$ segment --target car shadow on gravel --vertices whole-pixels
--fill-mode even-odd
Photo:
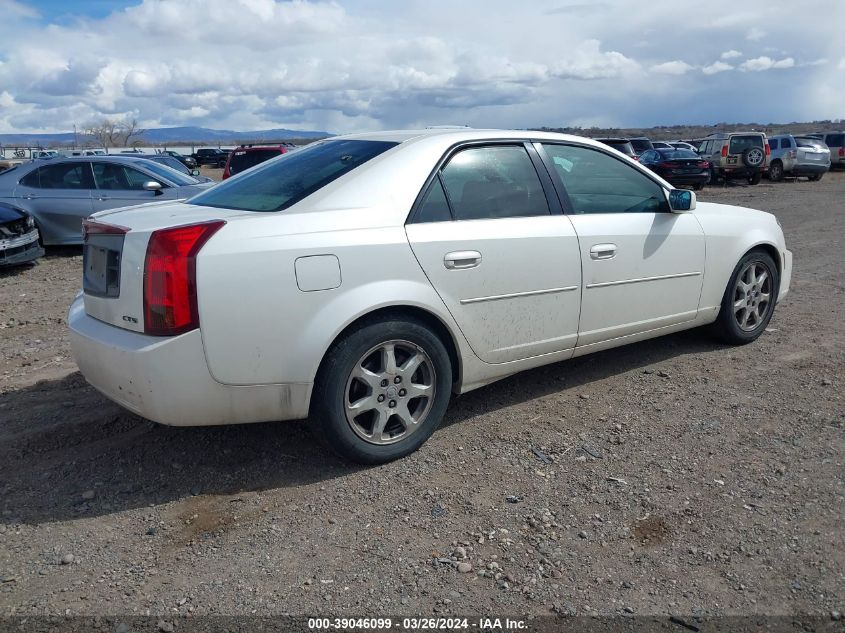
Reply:
[[[152,423],[115,405],[92,389],[77,371],[60,380],[45,381],[0,395],[0,522],[33,524],[77,518],[86,518],[203,495],[231,495],[297,487],[342,477],[365,468],[338,460],[312,438],[305,421],[210,427],[169,427]],[[712,353],[722,347],[697,330],[668,336],[528,371],[454,399],[440,433],[449,433],[449,426],[481,414],[494,414],[497,410],[557,392],[566,392],[612,376],[641,369],[682,355]]]

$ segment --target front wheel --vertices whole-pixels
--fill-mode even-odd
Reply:
[[[715,332],[724,341],[733,344],[746,344],[754,341],[762,334],[772,317],[779,290],[779,273],[774,261],[765,251],[755,250],[745,255],[735,267],[723,297],[718,318],[714,325]]]
[[[345,336],[328,353],[318,373],[312,400],[312,418],[314,431],[321,440],[342,457],[360,463],[374,464],[388,462],[414,452],[427,440],[440,424],[447,408],[451,391],[452,373],[449,355],[442,341],[426,324],[415,320],[390,317],[383,317],[365,324]]]

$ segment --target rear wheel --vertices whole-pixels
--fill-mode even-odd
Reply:
[[[759,184],[762,178],[762,172],[756,172],[748,176],[747,181],[749,185],[755,185]]]
[[[405,456],[418,449],[438,427],[445,413],[451,392],[452,374],[448,352],[439,337],[426,325],[418,321],[386,317],[368,323],[348,334],[328,352],[318,375],[312,400],[313,428],[320,439],[342,457],[357,462],[370,464],[387,462]]]
[[[784,171],[782,163],[779,161],[774,161],[770,166],[768,174],[769,180],[776,182],[782,180],[784,176]]]
[[[817,182],[821,180],[823,176],[823,174],[816,174],[809,176],[809,180],[813,182]]]
[[[762,250],[754,250],[745,255],[735,267],[724,294],[718,318],[714,325],[715,332],[724,341],[733,344],[747,344],[757,339],[767,326],[773,314],[779,288],[778,270],[772,257]]]
[[[698,184],[694,184],[692,187],[694,191],[701,191],[704,187],[704,183],[696,183]]]

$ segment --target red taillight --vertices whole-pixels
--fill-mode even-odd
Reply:
[[[663,166],[667,168],[677,168],[681,167],[681,164],[676,162],[671,161],[663,163]]]
[[[723,145],[721,151],[721,155],[723,158],[728,156],[728,147],[727,145]]]
[[[839,153],[839,157],[845,157],[845,147],[840,147],[839,150],[838,155]]]
[[[770,157],[771,151],[769,143],[766,143],[765,146],[765,155]]]
[[[91,219],[84,219],[82,223],[82,238],[84,242],[87,236],[93,234],[125,234],[130,230],[126,227],[104,223]]]
[[[152,233],[147,248],[144,270],[144,330],[146,334],[169,336],[183,333],[199,327],[196,287],[196,255],[202,247],[225,223],[222,219],[208,222],[158,230]]]

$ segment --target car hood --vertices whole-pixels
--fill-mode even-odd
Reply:
[[[709,215],[739,217],[750,219],[775,221],[775,216],[767,212],[755,209],[732,205],[709,202],[696,201],[695,215]]]
[[[0,224],[15,221],[24,218],[27,214],[18,208],[6,203],[0,203]]]

